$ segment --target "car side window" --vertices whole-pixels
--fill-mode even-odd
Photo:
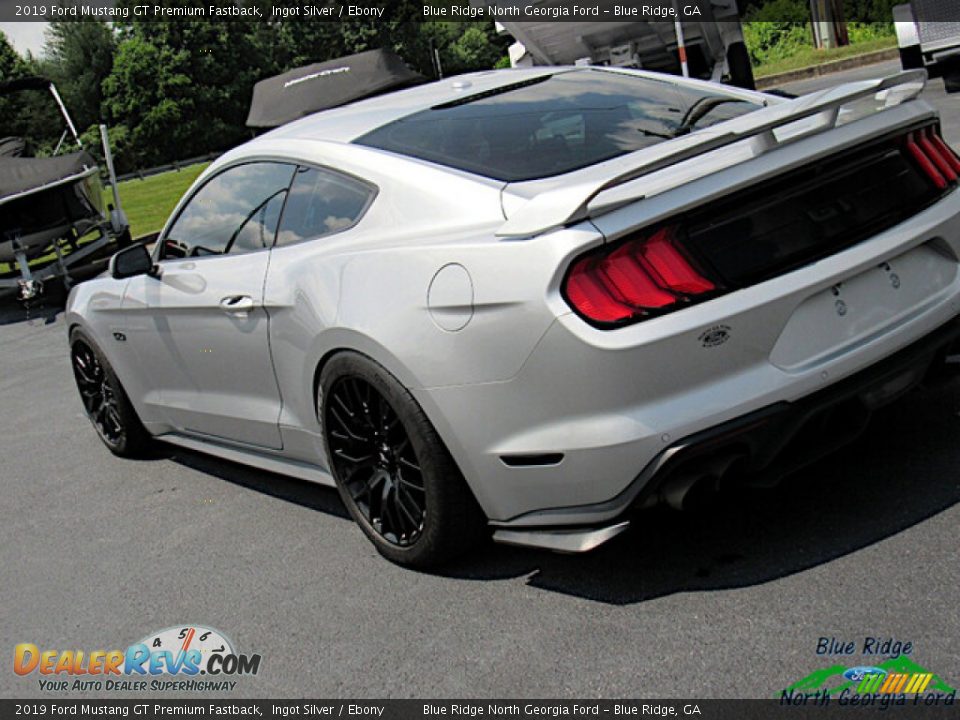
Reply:
[[[296,166],[291,164],[268,162],[254,162],[234,166],[217,175],[200,188],[187,203],[165,237],[161,250],[161,259],[192,257],[222,254],[240,254],[271,247],[274,240],[280,215]]]
[[[375,194],[375,190],[365,183],[351,177],[326,169],[300,167],[293,181],[277,235],[276,246],[287,245],[308,239],[317,238],[344,230],[356,224],[365,212]]]

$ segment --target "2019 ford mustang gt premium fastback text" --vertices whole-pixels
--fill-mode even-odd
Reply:
[[[137,245],[115,255],[106,276],[73,288],[67,310],[72,365],[86,411],[105,444],[117,455],[136,455],[154,438],[268,470],[336,486],[352,516],[385,557],[424,567],[448,559],[490,534],[498,541],[572,551],[589,550],[622,531],[640,508],[661,502],[680,507],[694,495],[728,481],[768,483],[858,433],[871,411],[919,383],[954,343],[960,310],[960,160],[941,138],[935,111],[918,96],[926,77],[920,70],[789,99],[641,71],[576,67],[495,71],[458,77],[369,99],[295,121],[224,154],[204,172],[173,212],[151,253]]]

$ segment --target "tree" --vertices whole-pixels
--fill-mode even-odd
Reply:
[[[110,74],[103,82],[103,112],[109,122],[125,140],[125,147],[118,152],[119,165],[146,167],[233,146],[250,136],[245,122],[255,82],[295,67],[378,48],[393,49],[412,67],[428,77],[433,76],[433,48],[439,53],[445,74],[490,68],[504,55],[510,38],[497,36],[492,23],[418,22],[423,4],[414,0],[398,0],[389,4],[381,18],[337,22],[285,21],[139,21],[134,17],[117,24],[119,37]],[[271,8],[269,0],[235,0],[247,4],[260,4],[266,16]],[[133,6],[140,0],[118,0],[119,5]]]
[[[25,90],[0,98],[0,137],[13,136],[27,139],[27,153],[46,154],[53,149],[63,129],[63,123],[58,108],[47,90]],[[42,63],[31,56],[24,58],[17,54],[4,35],[0,32],[0,81],[43,74]]]
[[[244,124],[254,81],[259,77],[261,64],[271,65],[269,59],[261,58],[261,49],[253,41],[257,34],[251,23],[170,21],[133,24],[118,47],[112,72],[104,83],[104,109],[110,123],[125,126],[136,154],[131,160],[150,165],[230,147],[248,136]]]
[[[0,136],[23,136],[26,125],[23,112],[24,104],[22,94],[13,95],[0,98]],[[30,74],[24,60],[17,54],[4,33],[0,32],[0,82],[16,79]]]
[[[101,120],[102,83],[112,70],[116,41],[114,33],[106,23],[94,21],[53,21],[48,28],[44,46],[45,64],[80,132]]]
[[[446,47],[446,54],[450,61],[447,69],[451,72],[464,72],[492,68],[505,54],[509,40],[498,37],[495,33],[492,24],[462,23],[462,27],[458,29],[460,35]]]
[[[22,76],[25,72],[25,64],[23,60],[17,53],[12,46],[4,33],[0,30],[0,81],[4,81],[16,78]]]

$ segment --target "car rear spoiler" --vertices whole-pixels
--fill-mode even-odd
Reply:
[[[835,127],[842,105],[899,87],[893,103],[888,96],[885,107],[895,105],[913,99],[922,91],[927,79],[926,71],[921,69],[903,72],[880,79],[847,84],[817,92],[744,115],[723,123],[720,134],[712,133],[710,129],[690,134],[637,152],[634,157],[641,163],[608,179],[545,191],[528,201],[498,229],[496,236],[511,238],[530,237],[550,230],[579,222],[593,215],[621,206],[624,200],[590,207],[590,203],[603,192],[688,159],[749,138],[755,138],[754,154],[758,155],[781,144]],[[775,129],[818,115],[821,121],[804,132],[780,140],[773,134]]]

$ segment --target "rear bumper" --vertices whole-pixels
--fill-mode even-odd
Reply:
[[[831,386],[795,402],[779,402],[673,443],[645,466],[630,485],[616,497],[603,503],[531,514],[510,523],[495,523],[494,539],[509,544],[547,548],[563,552],[582,552],[591,550],[628,528],[631,511],[649,504],[682,478],[698,478],[721,487],[730,475],[738,482],[753,485],[771,485],[855,439],[865,428],[873,411],[901,397],[926,379],[950,373],[946,360],[960,352],[960,315],[917,342],[874,365]],[[572,527],[570,521],[574,514],[580,519],[594,518],[594,522]]]
[[[571,313],[560,314],[513,377],[502,381],[411,389],[444,440],[493,527],[594,527],[618,518],[652,475],[637,472],[662,460],[679,441],[783,404],[796,405],[882,362],[934,333],[960,314],[960,192],[956,191],[914,217],[861,243],[785,275],[666,316],[609,332],[592,328]],[[715,345],[711,332],[721,326],[729,338]],[[547,302],[559,310],[563,302],[557,291]],[[844,313],[833,309],[840,299],[845,299]]]

